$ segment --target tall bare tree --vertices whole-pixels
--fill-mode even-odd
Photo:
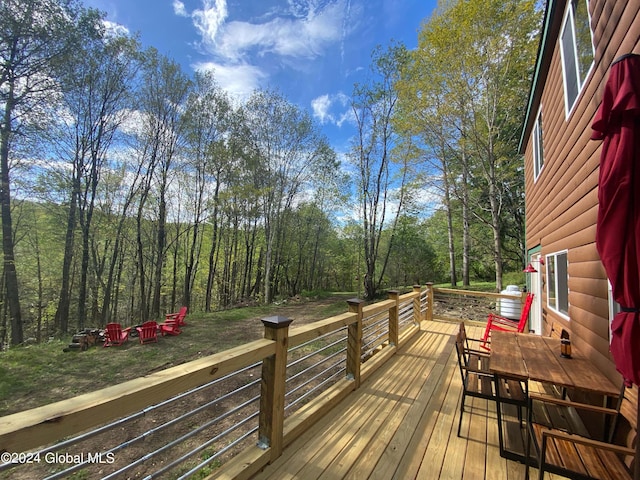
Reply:
[[[56,77],[56,66],[70,52],[76,30],[76,21],[83,12],[74,1],[66,0],[14,0],[0,2],[0,102],[4,108],[0,120],[0,206],[2,221],[2,230],[4,283],[11,326],[11,344],[17,344],[23,342],[23,332],[17,271],[14,250],[11,211],[11,182],[10,176],[12,147],[15,143],[16,137],[35,127],[40,120],[38,113],[58,92]]]
[[[228,164],[227,156],[228,150],[226,144],[228,142],[232,111],[230,102],[226,95],[216,83],[212,72],[197,73],[194,80],[194,89],[188,98],[185,116],[185,134],[188,154],[190,158],[189,167],[195,182],[193,194],[193,217],[190,243],[186,259],[183,295],[183,304],[189,307],[191,302],[191,292],[193,288],[198,265],[198,248],[202,225],[205,219],[213,226],[213,236],[210,257],[214,259],[217,243],[219,196],[224,173]],[[207,211],[208,206],[212,206],[212,212]]]
[[[393,236],[398,218],[403,209],[407,182],[406,157],[397,157],[404,161],[394,163],[393,149],[398,143],[392,120],[395,113],[398,94],[395,85],[399,77],[401,67],[406,58],[406,49],[401,45],[392,45],[384,52],[380,47],[374,51],[372,59],[372,80],[367,84],[356,85],[351,104],[352,112],[357,124],[357,136],[351,153],[351,157],[357,171],[358,198],[363,225],[363,246],[366,269],[364,277],[364,290],[367,298],[374,298],[382,284],[387,264],[393,243]],[[390,242],[382,248],[382,232],[387,227],[391,233]]]
[[[88,286],[90,270],[90,239],[94,212],[102,170],[117,130],[125,118],[125,112],[131,101],[131,88],[138,64],[137,59],[138,45],[134,40],[124,37],[114,37],[104,30],[102,35],[92,40],[87,38],[78,48],[77,54],[66,62],[61,76],[65,110],[72,121],[66,119],[65,124],[69,126],[68,135],[69,154],[72,174],[69,184],[70,190],[64,265],[56,321],[62,332],[67,331],[71,293],[70,289],[69,268],[73,257],[76,223],[80,228],[81,251],[78,289],[77,328],[82,329],[87,319]]]
[[[166,256],[167,238],[166,226],[167,222],[169,193],[173,164],[183,141],[183,117],[184,105],[191,87],[191,82],[176,62],[158,54],[155,49],[150,49],[147,53],[140,99],[143,121],[141,141],[141,150],[147,162],[147,179],[140,198],[138,213],[138,265],[140,269],[141,303],[141,318],[159,317],[161,308],[161,290]],[[157,200],[155,208],[155,244],[151,257],[153,261],[149,272],[145,266],[145,246],[142,232],[143,216],[151,192]],[[151,301],[147,304],[147,293]],[[144,282],[149,282],[148,289]]]

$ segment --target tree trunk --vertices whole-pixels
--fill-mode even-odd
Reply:
[[[214,211],[214,216],[212,230],[212,243],[208,258],[208,269],[207,282],[205,296],[205,312],[212,312],[212,301],[213,287],[216,270],[215,258],[218,240],[217,202]]]
[[[140,292],[139,301],[139,311],[140,319],[148,319],[148,306],[146,292],[145,257],[144,252],[144,247],[142,235],[143,209],[144,203],[146,200],[146,192],[140,200],[140,202],[137,214],[137,228],[136,237],[137,255],[138,259],[137,264],[138,279]],[[134,294],[131,298],[135,298]]]
[[[462,271],[462,278],[463,286],[467,287],[470,286],[470,249],[471,245],[469,215],[469,197],[468,174],[468,160],[465,147],[463,145],[462,160],[462,177],[461,181],[462,195],[462,221],[463,225],[462,254],[463,258]]]
[[[166,242],[166,178],[160,186],[160,197],[159,201],[156,246],[156,256],[152,303],[151,306],[151,315],[154,319],[160,316],[160,301],[162,281],[162,273],[164,266]]]
[[[2,221],[3,249],[3,262],[7,302],[11,328],[11,344],[16,345],[23,342],[24,338],[19,296],[19,291],[14,249],[11,210],[10,178],[9,169],[9,146],[11,134],[11,117],[13,109],[13,93],[14,85],[10,82],[5,108],[0,141],[0,205]]]
[[[79,189],[76,170],[74,172],[73,185],[70,199],[65,241],[65,245],[62,269],[60,293],[54,321],[56,329],[63,333],[68,333],[68,322],[70,314],[71,290],[71,269],[73,261],[75,238],[75,231],[77,223],[77,201]]]

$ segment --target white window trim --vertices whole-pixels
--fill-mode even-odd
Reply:
[[[612,288],[611,282],[608,279],[608,299],[609,321],[609,341],[611,341],[611,324],[616,314],[620,312],[621,310],[620,304],[615,301],[613,297]]]
[[[569,296],[570,291],[569,288],[569,280],[568,269],[569,265],[568,258],[568,250],[564,250],[552,253],[545,256],[546,266],[546,276],[547,304],[548,308],[565,319],[570,320],[568,313],[570,309]],[[549,293],[549,287],[550,283],[549,276],[549,271],[550,259],[554,257],[553,263],[556,265],[555,272],[556,277],[554,279],[555,290],[553,298],[557,301],[559,297],[558,292],[557,267],[557,256],[561,255],[563,254],[567,255],[567,276],[566,280],[567,286],[567,313],[560,311],[556,306],[550,303],[551,296]]]
[[[532,132],[533,154],[533,160],[534,182],[536,182],[544,168],[544,155],[543,132],[541,121],[542,117],[542,106],[539,110],[535,120]],[[543,146],[539,152],[539,145]]]
[[[583,82],[580,78],[577,50],[576,33],[576,27],[571,4],[571,0],[567,0],[565,7],[565,14],[559,34],[559,42],[561,57],[561,68],[563,76],[564,97],[565,109],[565,118],[568,119],[577,104],[586,83],[586,79],[590,76],[595,64],[595,48],[593,44],[593,32],[590,25],[591,41],[591,45],[594,57]],[[566,27],[566,24],[570,17],[572,25],[572,37],[573,53],[578,83],[577,95],[570,106],[567,94],[567,82],[565,70],[565,54],[562,40],[562,36]],[[591,24],[591,18],[588,6],[588,0],[577,0],[584,1],[587,5],[587,11],[589,18],[589,24]]]

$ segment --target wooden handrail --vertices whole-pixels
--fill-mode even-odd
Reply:
[[[346,327],[353,323],[357,322],[357,314],[352,312],[347,312],[342,314],[312,323],[305,325],[291,328],[289,334],[289,346],[294,347],[325,334],[336,330],[342,327]]]

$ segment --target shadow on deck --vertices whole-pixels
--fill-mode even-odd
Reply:
[[[442,322],[423,322],[421,330],[382,368],[365,381],[357,391],[344,400],[284,450],[283,455],[252,478],[280,480],[285,478],[314,479],[407,479],[411,478],[434,479],[523,479],[525,472],[524,465],[502,458],[499,452],[496,406],[484,400],[468,399],[460,438],[456,434],[461,393],[461,384],[455,356],[454,335],[458,324]],[[469,327],[470,336],[476,336],[480,333],[478,327]],[[532,477],[538,472],[532,469]]]

